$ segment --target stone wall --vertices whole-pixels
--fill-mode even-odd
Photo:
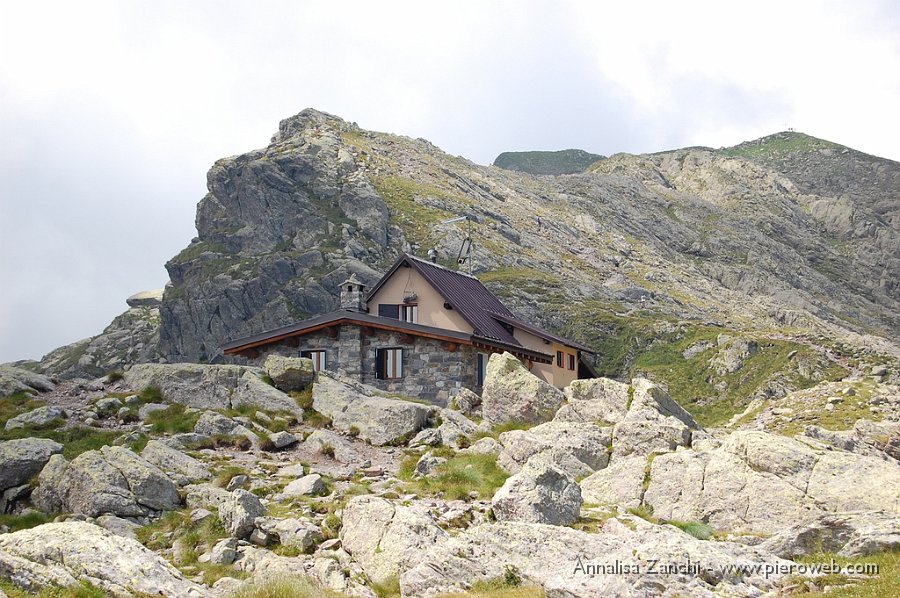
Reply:
[[[463,387],[480,392],[477,382],[477,350],[470,346],[456,345],[453,351],[447,342],[388,331],[369,329],[365,335],[360,327],[344,325],[297,337],[299,344],[294,340],[265,347],[255,362],[261,363],[269,353],[294,357],[306,350],[326,350],[326,369],[389,392],[432,401],[444,405]],[[376,379],[376,351],[380,348],[403,348],[403,378],[387,380]]]

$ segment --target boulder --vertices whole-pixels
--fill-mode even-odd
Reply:
[[[413,448],[426,446],[429,447],[437,447],[442,445],[442,436],[440,431],[436,428],[425,428],[416,434],[416,436],[409,442],[408,447]]]
[[[622,457],[632,454],[647,455],[656,452],[665,452],[672,451],[679,446],[690,446],[693,431],[701,429],[693,417],[682,408],[663,390],[649,380],[639,378],[632,381],[631,394],[631,401],[626,414],[615,426],[613,432],[613,456]]]
[[[277,355],[268,355],[265,360],[263,368],[278,389],[285,392],[302,390],[312,383],[315,378],[315,372],[313,363],[311,359],[294,357],[285,357]]]
[[[95,519],[95,523],[100,526],[116,535],[137,540],[136,530],[141,526],[134,522],[114,515],[103,515]]]
[[[28,412],[21,414],[10,419],[6,422],[5,429],[10,430],[28,427],[35,428],[42,428],[50,425],[66,416],[65,411],[57,406],[42,406]]]
[[[164,293],[164,289],[154,289],[137,293],[127,298],[126,301],[127,305],[134,308],[142,307],[149,308],[157,308],[161,305]]]
[[[21,368],[4,365],[0,367],[0,398],[20,392],[34,393],[39,392],[47,392],[51,391],[55,388],[55,384],[46,376]]]
[[[265,508],[257,496],[243,489],[238,489],[231,492],[228,500],[222,500],[219,504],[219,516],[227,532],[236,538],[247,539],[255,528],[255,518],[265,515]]]
[[[187,483],[192,483],[212,478],[210,471],[198,460],[157,440],[150,440],[142,451],[141,456],[146,460],[174,479],[183,480]]]
[[[352,444],[346,438],[328,430],[318,429],[312,432],[305,440],[303,444],[304,448],[320,453],[329,447],[334,459],[341,463],[347,464],[359,460],[359,456],[353,448]]]
[[[51,457],[38,476],[38,483],[31,495],[31,500],[34,508],[45,513],[56,513],[61,512],[63,507],[61,491],[61,483],[69,463],[60,453]]]
[[[214,365],[183,363],[171,364],[137,363],[125,373],[125,383],[132,389],[143,389],[151,386],[158,387],[168,401],[201,409],[227,409],[241,405],[254,405],[267,410],[297,410],[293,399],[264,382],[262,378],[263,370],[259,368],[234,365]]]
[[[52,440],[40,438],[26,438],[0,442],[0,491],[26,483],[35,475],[41,471],[53,455],[62,453],[63,445]]]
[[[352,498],[343,509],[343,522],[340,535],[343,548],[360,564],[368,577],[376,583],[382,583],[414,566],[426,550],[448,538],[447,533],[441,529],[424,509],[399,505],[382,498],[367,495]]]
[[[647,596],[758,596],[776,589],[788,575],[779,572],[769,575],[742,573],[740,569],[724,574],[725,567],[788,567],[791,563],[759,548],[732,543],[700,541],[672,526],[654,525],[635,517],[622,517],[623,521],[609,519],[597,533],[588,533],[565,527],[509,521],[475,526],[428,550],[413,567],[401,573],[400,583],[402,595],[428,598],[467,591],[476,583],[488,583],[511,574],[520,576],[523,586],[540,586],[553,598],[593,598],[608,596],[641,598]],[[688,566],[701,567],[696,573],[666,572],[660,566]]]
[[[810,521],[828,512],[863,510],[883,510],[889,513],[900,514],[900,465],[893,461],[836,450],[816,449],[798,440],[764,432],[742,431],[732,433],[721,442],[709,441],[698,443],[691,449],[656,456],[653,460],[644,501],[653,507],[655,515],[661,518],[704,521],[721,530],[775,533],[795,524]]]
[[[804,435],[843,450],[871,456],[881,456],[900,461],[900,422],[888,421],[875,422],[870,420],[861,419],[856,421],[852,429],[844,431],[832,431],[814,425],[806,426],[804,430]]]
[[[269,411],[300,412],[294,399],[285,393],[269,384],[263,377],[263,372],[255,368],[243,374],[231,398],[231,404],[232,408],[245,407],[253,407]]]
[[[273,527],[274,534],[278,536],[280,543],[285,546],[295,547],[299,549],[303,552],[311,552],[317,544],[322,541],[323,537],[320,529],[310,522],[289,518],[277,522]]]
[[[520,472],[508,478],[492,499],[493,512],[498,521],[519,521],[564,526],[574,523],[578,518],[582,502],[581,490],[575,480],[563,471],[551,464],[537,461],[529,461]]]
[[[99,450],[104,460],[113,467],[122,473],[127,483],[128,488],[138,504],[156,511],[167,511],[179,508],[182,503],[177,487],[171,479],[155,466],[129,449],[119,446],[104,446]]]
[[[553,417],[555,421],[583,422],[612,425],[622,420],[627,412],[629,403],[629,385],[605,378],[575,380],[563,389],[566,401]]]
[[[204,411],[201,415],[194,427],[194,433],[209,437],[220,436],[242,436],[249,439],[254,445],[259,446],[259,436],[241,423],[233,419],[213,411]]]
[[[95,406],[96,411],[101,414],[108,414],[118,410],[123,406],[120,400],[115,397],[104,397],[96,401]]]
[[[859,557],[900,548],[900,515],[881,511],[859,511],[843,513],[830,513],[822,515],[811,521],[791,526],[778,532],[762,544],[761,548],[768,550],[781,557],[791,559],[805,555],[832,552],[845,557]]]
[[[269,435],[269,439],[275,449],[280,449],[298,443],[298,438],[294,435],[286,431],[279,431]]]
[[[496,439],[490,437],[486,437],[478,440],[469,447],[458,452],[465,454],[480,454],[498,456],[504,448]]]
[[[442,409],[440,415],[442,422],[437,430],[441,438],[441,442],[444,446],[459,447],[460,443],[468,442],[477,432],[477,425],[459,412],[449,409]]]
[[[421,404],[403,400],[378,396],[374,390],[359,384],[339,380],[327,372],[320,372],[313,386],[313,409],[330,418],[334,428],[347,432],[354,428],[360,438],[369,441],[372,445],[379,446],[407,441],[426,425],[431,408]]]
[[[420,457],[416,464],[414,472],[414,477],[425,477],[431,474],[441,465],[447,462],[446,458],[434,456],[431,452],[427,452]]]
[[[511,422],[541,423],[551,420],[564,399],[563,392],[529,372],[521,362],[510,353],[505,352],[501,354],[492,354],[487,365],[482,395],[482,415],[491,426]]]
[[[67,587],[77,586],[81,582],[88,582],[110,594],[124,596],[139,594],[164,596],[170,598],[199,598],[208,594],[203,587],[185,579],[180,572],[162,558],[133,539],[117,535],[99,526],[84,522],[68,521],[60,523],[50,523],[13,533],[0,535],[0,576],[28,591],[35,592],[52,585]]]
[[[461,388],[451,401],[451,406],[464,414],[471,415],[480,415],[481,411],[480,409],[482,401],[480,396],[467,388]]]
[[[51,460],[41,473],[35,495],[35,505],[50,513],[61,510],[92,517],[108,514],[124,517],[142,516],[152,511],[172,510],[180,507],[181,501],[176,485],[162,471],[141,457],[126,448],[105,446],[98,451],[86,451],[68,463],[63,459]]]
[[[581,480],[580,485],[584,502],[605,505],[616,505],[622,508],[635,508],[640,505],[648,461],[647,456],[637,455],[632,455],[627,457],[613,460],[607,468],[598,471]]]
[[[302,496],[313,496],[323,494],[326,490],[326,485],[322,478],[319,474],[309,474],[290,482],[277,497],[281,499]]]
[[[226,538],[216,543],[210,551],[210,555],[209,562],[214,564],[225,565],[230,565],[235,561],[238,555],[237,550],[238,541],[234,538]]]
[[[511,473],[515,473],[534,455],[547,451],[553,454],[553,459],[561,464],[572,459],[566,459],[564,454],[581,463],[573,463],[573,468],[565,468],[577,477],[589,474],[596,470],[604,468],[608,463],[611,440],[611,428],[602,428],[592,423],[554,421],[539,425],[527,430],[515,430],[501,434],[499,440],[503,447],[498,459],[498,465]]]

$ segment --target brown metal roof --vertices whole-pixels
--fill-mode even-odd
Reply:
[[[541,338],[549,340],[590,353],[594,353],[594,351],[588,347],[575,341],[560,336],[528,323],[516,318],[511,318],[501,314],[494,313],[492,316],[501,321],[530,333]]]
[[[542,338],[585,351],[591,351],[588,347],[524,322],[517,317],[475,277],[445,268],[429,261],[404,253],[368,294],[369,298],[373,296],[382,285],[399,267],[406,265],[415,268],[473,328],[475,336],[491,339],[517,347],[522,346],[509,330],[508,326],[519,328]]]

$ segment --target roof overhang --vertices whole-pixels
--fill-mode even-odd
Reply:
[[[230,342],[221,347],[226,355],[236,355],[289,339],[306,335],[322,330],[344,325],[353,325],[365,328],[398,332],[415,336],[454,343],[472,345],[472,335],[448,330],[404,322],[390,318],[379,317],[357,312],[342,311],[331,313],[290,326]]]

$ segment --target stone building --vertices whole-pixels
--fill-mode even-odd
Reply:
[[[226,355],[242,355],[252,361],[261,361],[269,354],[309,357],[317,369],[326,369],[392,393],[425,398],[444,404],[463,386],[480,393],[487,359],[491,353],[507,351],[517,356],[533,373],[560,388],[577,378],[591,375],[580,353],[590,349],[578,343],[519,320],[477,278],[404,253],[370,291],[353,276],[341,285],[341,309],[285,327],[230,342],[222,347]]]

